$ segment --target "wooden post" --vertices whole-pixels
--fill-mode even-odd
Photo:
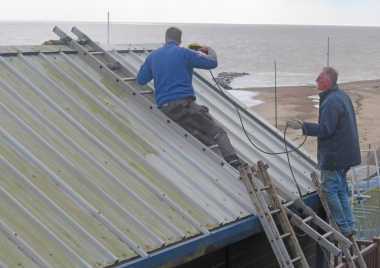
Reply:
[[[277,93],[276,78],[276,61],[274,61],[275,77],[275,127],[278,128],[277,121]]]
[[[376,260],[376,266],[377,268],[380,267],[380,237],[374,237],[373,240],[373,242],[377,244],[376,258],[375,262]]]

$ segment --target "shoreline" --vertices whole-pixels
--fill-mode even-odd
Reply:
[[[356,115],[359,136],[359,140],[361,149],[367,149],[369,144],[375,144],[380,145],[380,124],[378,107],[380,107],[380,79],[378,80],[372,80],[338,83],[340,89],[344,90],[349,96],[353,103]],[[309,122],[317,122],[319,109],[313,106],[319,104],[309,97],[318,94],[317,85],[311,85],[309,86],[287,86],[277,87],[276,91],[277,99],[277,128],[283,132],[288,119],[295,118]],[[273,125],[275,125],[275,87],[252,87],[250,88],[235,88],[235,90],[241,90],[260,93],[253,98],[256,100],[264,102],[250,108]],[[307,151],[311,154],[316,157],[317,152],[316,137],[308,137],[303,147]],[[299,144],[305,139],[300,130],[287,129],[287,136]]]

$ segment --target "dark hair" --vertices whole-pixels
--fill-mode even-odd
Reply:
[[[325,71],[325,77],[327,77],[331,82],[331,84],[332,86],[336,84],[338,79],[339,74],[338,71],[331,67],[325,67],[324,66],[323,71]]]
[[[168,28],[166,32],[166,36],[169,40],[173,40],[179,42],[181,42],[182,32],[181,30],[175,27],[171,27],[169,28]]]

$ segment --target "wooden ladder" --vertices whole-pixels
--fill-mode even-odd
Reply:
[[[276,207],[274,210],[270,211],[267,203],[264,198],[263,191],[274,191],[274,189],[271,185],[267,185],[261,188],[259,186],[257,180],[253,175],[252,171],[248,164],[239,167],[239,171],[242,179],[247,189],[252,202],[256,210],[263,227],[266,233],[277,260],[281,267],[295,267],[294,264],[298,263],[298,267],[309,267],[306,259],[304,255],[289,221],[284,210]],[[272,215],[279,213],[282,228],[284,233],[282,235],[278,230]],[[283,239],[289,239],[294,259],[291,259],[284,243]],[[278,205],[282,207],[277,197],[274,201]]]
[[[255,209],[269,240],[278,262],[281,267],[300,267],[304,268],[309,266],[296,237],[292,225],[299,228],[327,250],[336,256],[340,255],[342,251],[326,238],[332,236],[346,248],[350,248],[353,244],[346,238],[317,216],[313,210],[305,205],[301,199],[296,199],[285,204],[281,204],[281,202],[272,183],[267,170],[269,166],[260,161],[253,168],[246,164],[239,167],[239,172],[248,192]],[[326,232],[323,236],[320,234],[308,224],[312,222]],[[282,230],[281,234],[272,215],[277,215]],[[289,209],[290,206],[299,211],[305,218],[303,219],[295,213]],[[291,257],[284,243],[284,239],[288,239]],[[271,205],[272,210],[268,209]]]
[[[342,250],[346,258],[348,267],[352,268],[356,267],[354,262],[357,258],[358,264],[359,264],[361,268],[367,268],[367,267],[364,260],[359,248],[352,234],[347,238],[351,241],[352,245],[352,250],[354,254],[352,257],[350,251],[350,248],[344,247],[344,245],[341,245]],[[315,172],[314,171],[311,175],[312,180],[314,183],[322,204],[325,210],[329,220],[332,226],[335,230],[339,231],[338,227],[335,221],[332,216],[331,212],[327,204],[327,202],[323,194],[322,193],[320,183],[318,178]]]

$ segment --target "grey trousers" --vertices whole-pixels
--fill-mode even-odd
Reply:
[[[161,107],[162,112],[185,129],[195,137],[207,146],[217,143],[223,157],[228,163],[234,166],[240,165],[240,161],[234,149],[231,144],[227,134],[223,128],[217,124],[213,118],[209,113],[209,108],[203,105],[199,105],[190,98],[172,100],[164,103]]]

